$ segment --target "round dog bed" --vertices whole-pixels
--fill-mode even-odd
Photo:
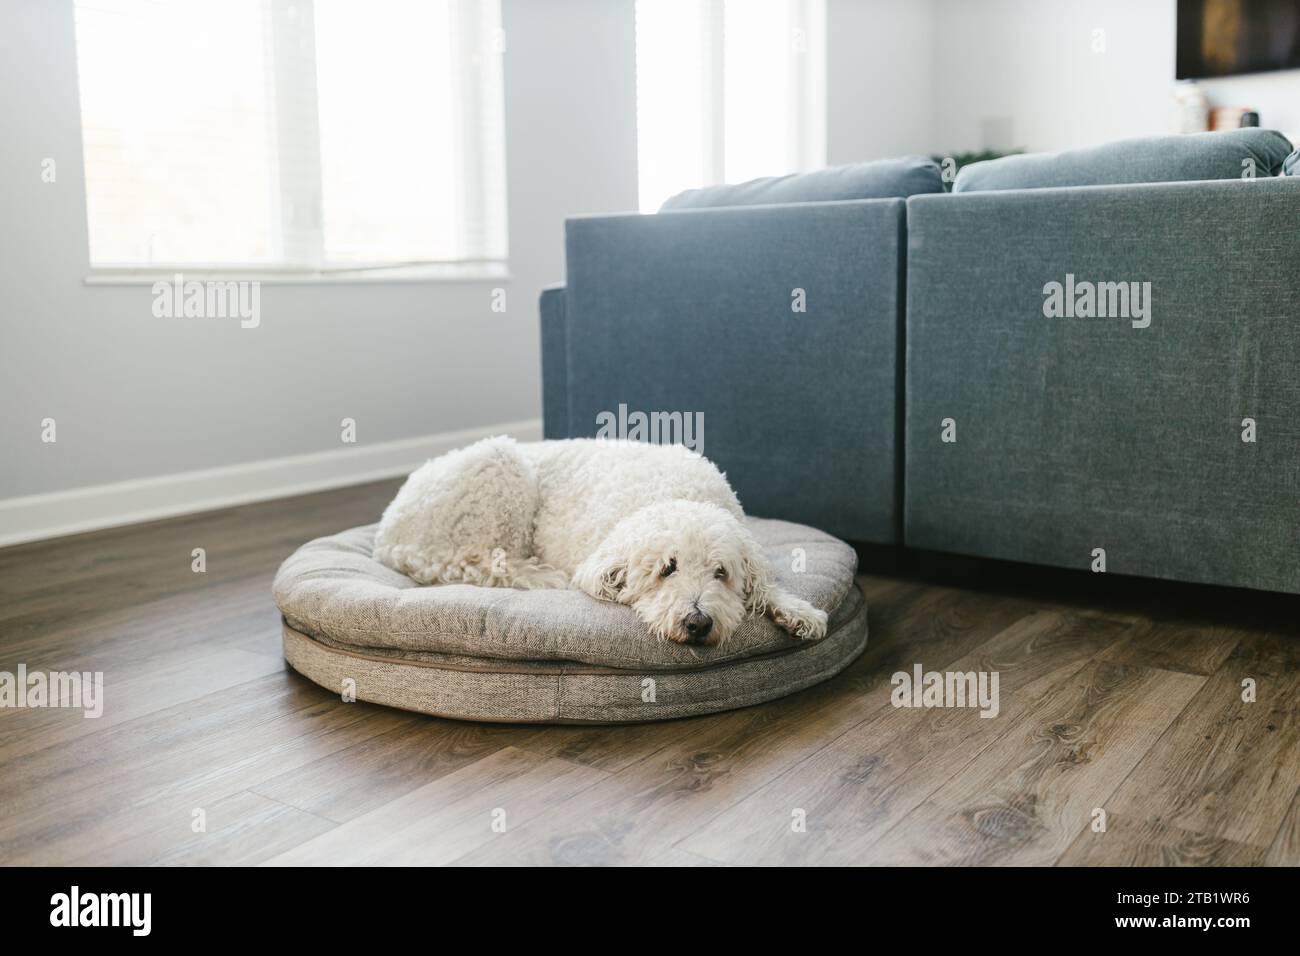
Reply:
[[[837,674],[863,650],[867,637],[867,604],[854,584],[857,556],[848,545],[819,531],[786,522],[748,518],[744,520],[770,560],[781,585],[829,613],[828,635],[818,642],[797,641],[766,618],[749,617],[721,647],[685,646],[653,638],[630,608],[596,600],[577,590],[515,590],[456,585],[422,586],[371,558],[375,525],[308,542],[286,560],[277,573],[273,591],[282,615],[285,660],[302,675],[330,690],[361,700],[444,717],[483,721],[549,723],[611,723],[648,721],[696,715],[756,704],[800,690]]]

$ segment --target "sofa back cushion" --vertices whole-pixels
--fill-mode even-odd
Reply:
[[[918,194],[943,192],[940,168],[927,157],[903,157],[830,167],[810,172],[761,178],[738,184],[720,185],[687,190],[670,197],[661,207],[660,212],[703,208],[845,200],[903,198]]]
[[[959,192],[1185,181],[1239,179],[1250,169],[1256,177],[1277,176],[1293,147],[1286,137],[1274,130],[1249,128],[1229,131],[1155,136],[1124,140],[1093,147],[1060,152],[1019,155],[968,165],[960,170],[952,191]]]

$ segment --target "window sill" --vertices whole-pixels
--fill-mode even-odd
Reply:
[[[151,286],[158,282],[174,283],[179,275],[183,281],[254,281],[267,285],[309,285],[395,283],[444,283],[507,282],[511,277],[506,263],[447,264],[441,263],[324,272],[260,271],[254,268],[225,270],[200,268],[94,269],[82,279],[86,286]]]

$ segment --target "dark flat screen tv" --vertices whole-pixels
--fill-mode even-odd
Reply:
[[[1300,68],[1300,0],[1178,0],[1176,74],[1179,79],[1205,78]]]

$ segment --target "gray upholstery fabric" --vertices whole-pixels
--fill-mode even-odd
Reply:
[[[849,546],[817,531],[782,522],[747,519],[786,587],[831,613],[827,637],[819,642],[797,642],[765,618],[747,620],[722,648],[691,648],[653,639],[629,608],[597,601],[578,591],[519,591],[458,586],[422,587],[370,558],[375,525],[308,542],[283,563],[274,582],[275,598],[284,616],[284,645],[287,662],[306,677],[338,693],[350,679],[357,699],[453,718],[517,722],[616,722],[667,719],[745,706],[782,696],[834,675],[860,654],[867,637],[867,606],[853,582],[857,558]],[[793,548],[805,549],[806,571],[788,572]],[[645,679],[654,679],[654,699],[647,699]]]
[[[542,375],[543,437],[548,440],[565,438],[568,409],[566,318],[565,313],[565,290],[563,286],[553,286],[543,290],[540,297],[540,320]]]
[[[967,165],[960,170],[952,188],[954,193],[996,190],[1204,180],[1242,179],[1244,159],[1253,161],[1255,177],[1277,176],[1293,147],[1286,137],[1274,130],[1251,128],[1193,134],[1176,134],[1129,139],[1065,152],[1019,155]]]
[[[1095,548],[1105,548],[1108,572],[1300,592],[1297,455],[1300,434],[1300,180],[1280,179],[918,197],[909,201],[906,380],[906,540],[909,546],[1087,569]],[[1068,272],[1079,281],[1151,282],[1151,326],[1137,329],[1124,318],[1049,318],[1044,315],[1044,284],[1064,281]],[[1256,419],[1258,442],[1242,443],[1243,418]],[[955,418],[957,442],[941,442],[943,418]]]
[[[761,178],[738,184],[729,184],[687,190],[671,197],[662,205],[660,212],[715,207],[824,201],[902,198],[918,194],[943,192],[940,168],[928,157],[904,157],[831,167],[809,172]]]
[[[1283,174],[1293,176],[1300,175],[1300,148],[1291,153],[1283,163]]]
[[[703,413],[703,453],[724,470],[749,514],[802,522],[857,541],[897,541],[896,395],[902,298],[903,200],[860,201],[691,211],[673,215],[584,217],[569,220],[567,231],[566,367],[568,403],[565,437],[594,437],[599,413],[618,411]],[[796,290],[802,290],[807,311],[792,311]],[[553,434],[553,406],[547,403],[547,435]]]

